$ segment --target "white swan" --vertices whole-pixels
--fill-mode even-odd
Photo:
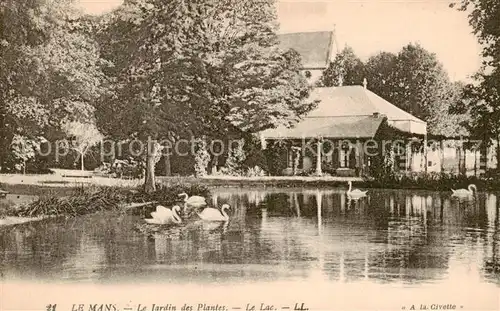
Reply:
[[[200,213],[198,213],[198,215],[202,220],[207,221],[228,221],[229,217],[226,211],[231,209],[231,207],[227,204],[223,204],[220,210],[215,208],[206,208]]]
[[[171,210],[163,206],[159,205],[158,207],[157,205],[156,211],[151,213],[151,216],[154,218],[145,219],[146,222],[150,224],[168,224],[173,223],[178,224],[182,222],[182,220],[179,215],[180,210],[182,209],[177,205],[173,206]]]
[[[467,196],[472,196],[474,193],[474,189],[477,193],[477,188],[474,184],[470,184],[468,187],[468,191],[467,189],[456,189],[458,190],[451,189],[452,193],[452,196],[458,196],[462,197]]]
[[[350,181],[348,181],[349,188],[347,192],[348,197],[354,198],[358,198],[366,196],[366,195],[368,191],[362,191],[358,189],[352,189],[352,182]]]
[[[187,193],[182,193],[177,196],[182,197],[184,197],[184,201],[185,205],[188,205],[197,208],[203,207],[207,205],[206,200],[204,197],[198,196],[193,196],[189,197]]]

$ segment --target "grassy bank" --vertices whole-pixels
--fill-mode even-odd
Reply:
[[[465,188],[470,184],[474,184],[482,191],[500,190],[500,178],[491,177],[487,178],[467,177],[436,173],[400,173],[389,177],[374,179],[365,179],[358,177],[331,177],[275,176],[253,177],[208,176],[203,178],[187,177],[157,177],[157,181],[163,189],[179,187],[192,187],[193,191],[198,191],[195,187],[203,187],[208,189],[232,187],[238,188],[346,188],[350,179],[356,187],[391,189],[413,189],[443,191],[449,191],[450,189]],[[140,189],[143,182],[142,180],[129,180],[93,178],[89,178],[79,182],[73,181],[69,184],[65,183],[67,180],[60,176],[58,180],[54,179],[48,184],[46,180],[40,181],[34,174],[28,178],[21,176],[5,179],[0,175],[0,184],[2,188],[14,194],[22,194],[40,196],[73,196],[74,189],[98,187],[122,189],[127,191]],[[159,193],[151,196],[158,199]]]
[[[179,202],[178,194],[184,192],[190,195],[202,195],[206,197],[210,195],[209,190],[205,187],[197,185],[186,186],[178,184],[171,186],[158,185],[157,191],[150,193],[145,193],[138,189],[131,191],[129,189],[117,187],[79,187],[66,190],[71,192],[64,196],[54,193],[44,194],[34,201],[27,204],[16,206],[4,207],[0,212],[0,216],[7,217],[26,217],[30,218],[58,216],[76,216],[93,213],[106,210],[119,210],[125,203],[140,202],[149,202],[154,201],[166,206],[170,206]]]
[[[477,186],[480,191],[496,191],[500,190],[500,178],[481,178],[473,176],[458,176],[449,174],[431,173],[406,173],[384,178],[363,181],[360,185],[366,188],[400,189],[414,189],[436,191],[450,191],[450,189],[467,189],[468,185],[473,184]]]

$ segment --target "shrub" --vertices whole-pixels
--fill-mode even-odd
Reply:
[[[87,187],[83,188],[75,188],[72,194],[65,197],[61,197],[51,194],[44,195],[37,200],[33,202],[6,210],[5,214],[9,216],[29,217],[50,216],[75,216],[93,213],[98,211],[116,209],[121,202],[125,202],[127,197],[126,190],[122,188],[110,187]]]
[[[3,211],[3,215],[9,216],[28,217],[51,216],[76,216],[93,213],[105,210],[116,210],[124,203],[157,201],[160,205],[171,206],[180,202],[179,194],[185,192],[189,195],[200,195],[209,198],[210,193],[207,187],[199,185],[187,185],[178,184],[173,186],[157,185],[157,191],[148,194],[141,190],[133,192],[124,188],[116,187],[95,187],[95,186],[75,188],[68,196],[62,197],[52,193],[46,194],[35,201],[18,207],[9,207]]]
[[[195,156],[195,173],[197,177],[207,176],[207,169],[210,162],[210,155],[207,148],[207,143],[205,139],[199,139],[196,145]]]
[[[450,173],[424,172],[394,172],[393,174],[371,179],[366,181],[366,186],[376,188],[394,188],[417,189],[438,190],[449,191],[450,189],[465,188],[470,184],[474,184],[482,189],[493,189],[498,188],[500,182],[495,181],[489,181],[485,179],[481,179],[474,176],[458,176]]]
[[[230,146],[227,159],[223,170],[226,174],[235,176],[239,176],[243,175],[243,163],[246,158],[245,152],[243,148],[243,143],[239,143],[236,147]]]

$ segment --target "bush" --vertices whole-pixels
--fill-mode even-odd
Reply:
[[[248,169],[246,173],[246,177],[259,177],[266,176],[266,172],[261,168],[258,166],[254,166],[256,167],[250,168]]]
[[[195,160],[195,173],[197,177],[202,177],[207,175],[207,169],[210,162],[210,155],[207,148],[207,144],[206,140],[202,139],[204,140],[199,140],[196,145]]]
[[[498,189],[500,182],[496,180],[489,181],[485,179],[481,179],[474,176],[459,176],[446,173],[426,172],[395,172],[390,175],[386,175],[384,178],[376,177],[371,180],[366,180],[365,182],[367,187],[380,188],[392,188],[396,189],[400,188],[409,189],[416,189],[439,190],[449,191],[450,189],[465,188],[470,184],[474,184],[481,189]]]
[[[6,210],[4,214],[8,216],[29,217],[52,216],[75,216],[82,215],[104,210],[110,210],[118,208],[119,204],[126,201],[127,196],[127,192],[124,188],[108,187],[87,187],[83,188],[75,188],[73,193],[66,197],[61,197],[51,194],[44,195],[35,201],[18,207],[14,207]]]
[[[210,198],[210,193],[207,187],[199,185],[192,185],[188,186],[179,184],[173,186],[157,185],[157,191],[148,194],[141,190],[133,192],[127,189],[118,187],[83,187],[75,188],[70,195],[63,197],[50,193],[43,196],[34,202],[16,207],[9,207],[2,212],[4,216],[30,217],[51,216],[76,216],[88,214],[106,210],[116,210],[124,203],[157,201],[160,205],[171,206],[180,202],[179,194],[185,192],[189,195],[198,195]]]

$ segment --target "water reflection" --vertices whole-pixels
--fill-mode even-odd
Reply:
[[[54,220],[0,229],[0,259],[3,277],[14,279],[51,279],[73,281],[117,281],[127,279],[173,282],[226,282],[275,279],[320,279],[335,282],[388,282],[392,283],[447,282],[499,282],[499,199],[495,193],[481,194],[474,200],[453,200],[448,193],[417,191],[387,191],[371,190],[368,197],[350,201],[343,190],[296,189],[278,190],[261,190],[221,189],[214,192],[211,203],[216,207],[228,202],[233,208],[230,223],[208,223],[199,221],[161,233],[146,235],[133,229],[141,220],[139,216],[104,213],[67,220]]]

